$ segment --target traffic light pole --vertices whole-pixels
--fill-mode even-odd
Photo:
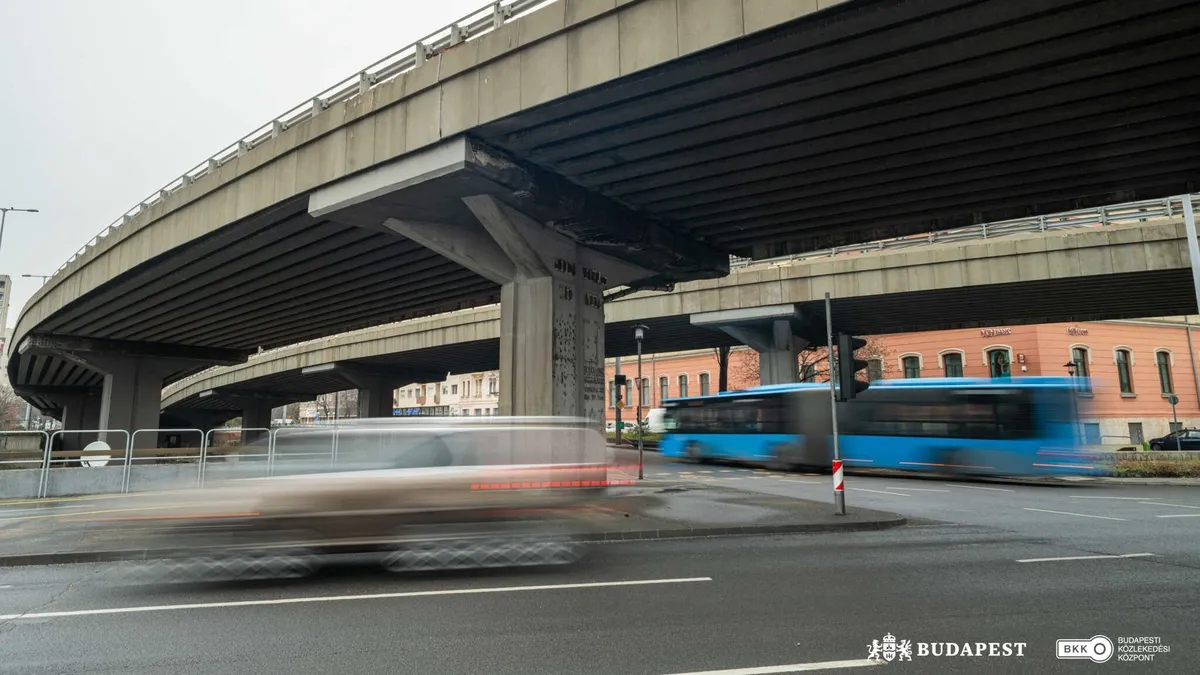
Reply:
[[[828,358],[833,447],[833,470],[835,515],[846,515],[842,462],[840,456],[840,449],[838,428],[837,399],[834,377],[833,338],[831,303],[830,293],[826,292],[825,297],[825,306]]]

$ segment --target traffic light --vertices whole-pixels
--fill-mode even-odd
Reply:
[[[837,336],[838,355],[837,362],[837,380],[839,387],[839,400],[846,401],[851,399],[869,387],[869,383],[855,378],[857,372],[868,367],[868,361],[855,358],[854,353],[866,345],[866,340],[846,334],[840,333]]]
[[[615,391],[614,394],[614,407],[622,408],[626,397],[628,382],[627,376],[622,374],[615,374],[613,383]]]

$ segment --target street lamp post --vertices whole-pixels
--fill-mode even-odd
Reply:
[[[38,278],[42,279],[43,286],[50,277],[51,279],[53,275],[24,274],[20,275],[24,278]]]
[[[1078,420],[1078,403],[1077,398],[1079,386],[1076,380],[1078,364],[1073,360],[1064,365],[1069,375],[1072,379],[1072,390],[1071,394],[1072,410],[1076,420],[1073,424],[1074,430],[1080,443],[1084,443],[1086,440],[1081,429],[1077,424],[1082,424]]]
[[[2,246],[5,220],[8,212],[12,211],[15,212],[38,213],[38,209],[23,209],[11,207],[0,207],[0,246]]]
[[[639,324],[634,327],[635,337],[637,345],[637,382],[635,388],[638,393],[636,408],[636,421],[638,433],[639,480],[644,480],[644,438],[645,430],[642,426],[642,400],[644,396],[642,365],[642,349],[644,336],[648,328],[644,325]]]
[[[7,213],[11,211],[15,212],[38,213],[38,209],[24,209],[12,207],[0,207],[0,247],[2,247],[3,236]],[[32,417],[32,407],[30,403],[26,401],[27,410],[25,416],[25,429],[28,430]],[[32,276],[30,275],[22,275],[25,276]],[[43,284],[46,282],[43,279]]]

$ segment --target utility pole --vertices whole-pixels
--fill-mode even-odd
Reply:
[[[638,393],[636,409],[636,427],[638,435],[638,451],[639,467],[638,480],[644,479],[644,438],[645,430],[642,425],[642,405],[646,387],[643,382],[642,365],[642,354],[643,340],[648,327],[639,324],[634,328],[637,347],[637,381],[635,387]]]

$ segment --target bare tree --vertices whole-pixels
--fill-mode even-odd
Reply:
[[[799,352],[798,363],[798,371],[801,382],[829,382],[829,367],[828,348],[823,345],[811,345]],[[756,383],[760,380],[760,365],[758,353],[752,350],[738,350],[735,358],[731,362],[734,366],[737,380],[741,382]],[[879,337],[870,336],[865,338],[866,344],[855,353],[855,357],[862,360],[879,360],[883,368],[881,374],[885,378],[888,371],[888,357],[892,352]]]
[[[24,403],[7,384],[0,385],[0,429],[7,430],[13,430],[23,423],[22,415],[25,405]]]

